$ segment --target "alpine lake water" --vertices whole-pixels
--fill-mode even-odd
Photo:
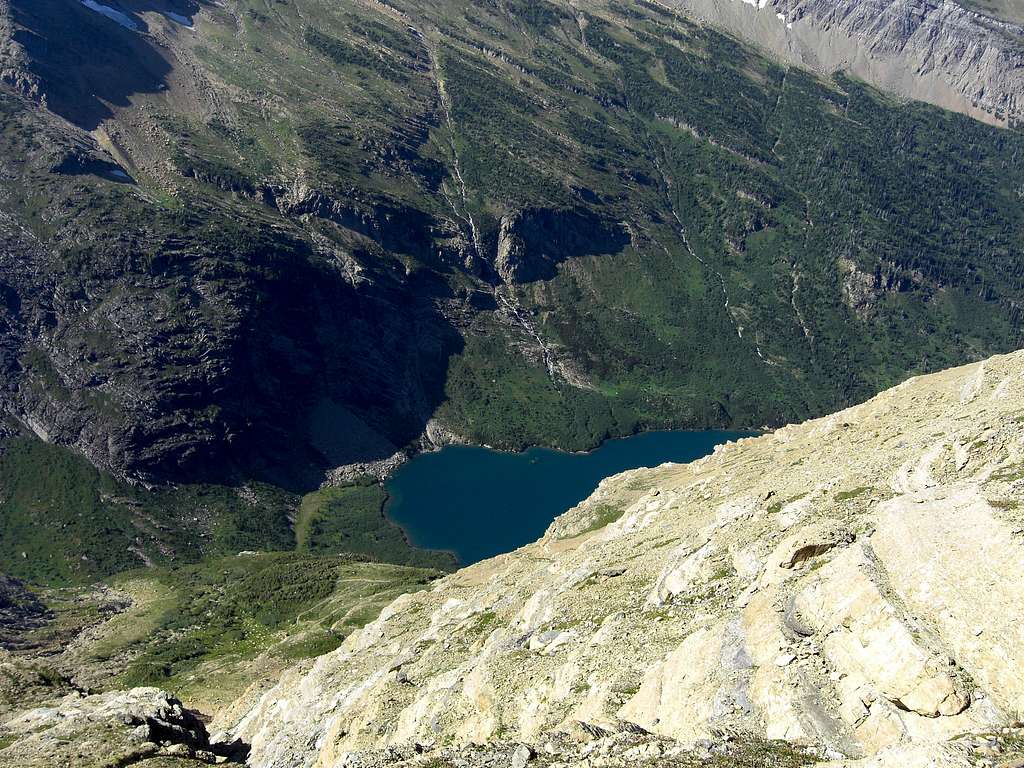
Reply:
[[[749,432],[704,431],[657,431],[607,441],[590,453],[569,453],[543,448],[532,448],[517,454],[470,446],[450,446],[436,452],[419,455],[398,469],[386,482],[389,499],[385,514],[403,528],[412,543],[423,548],[453,551],[463,566],[512,550],[540,538],[552,520],[590,495],[604,477],[630,469],[656,466],[666,462],[686,463],[711,453],[716,445],[753,434]]]

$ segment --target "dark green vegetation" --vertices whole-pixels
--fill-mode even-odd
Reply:
[[[151,602],[132,621],[152,621],[151,633],[132,642],[115,634],[93,651],[97,654],[128,654],[132,659],[117,682],[121,686],[151,685],[178,690],[192,680],[199,666],[227,657],[242,662],[267,651],[284,660],[301,659],[334,650],[348,634],[374,619],[382,606],[401,593],[421,588],[440,572],[363,563],[350,556],[308,556],[292,554],[268,554],[221,558],[197,565],[142,574],[144,579],[165,595]],[[131,585],[131,575],[125,575],[119,581]]]
[[[27,600],[44,607],[46,621],[24,622],[4,633],[4,646],[12,650],[0,686],[0,712],[69,692],[74,687],[94,692],[150,684],[175,692],[191,705],[210,713],[230,702],[251,684],[269,681],[295,661],[332,651],[351,633],[376,618],[382,608],[399,595],[426,587],[441,571],[371,563],[359,557],[273,553],[211,558],[201,564],[127,572],[100,585],[43,589],[20,600],[23,608]],[[9,590],[0,591],[0,606]]]
[[[600,392],[551,382],[543,369],[529,363],[509,348],[507,338],[494,334],[470,337],[463,353],[452,361],[446,388],[448,399],[441,407],[440,414],[444,421],[458,425],[459,432],[478,443],[505,445],[517,448],[548,444],[576,449],[592,447],[610,435],[629,434],[640,425],[636,413],[628,404],[609,399]],[[502,387],[493,386],[500,380]]]
[[[856,498],[863,494],[874,490],[870,487],[858,487],[853,489],[838,492],[835,496],[836,501],[844,501]]]
[[[160,544],[175,542],[175,551],[166,554],[186,560],[254,548],[291,548],[293,540],[286,513],[295,500],[271,486],[252,486],[244,492],[220,486],[167,487],[149,492],[128,486],[93,468],[85,459],[68,450],[27,438],[7,440],[0,455],[0,561],[4,570],[17,577],[44,583],[66,583],[138,567],[141,555],[161,562]]]
[[[454,566],[454,559],[443,553],[413,548],[406,540],[402,530],[384,517],[384,507],[387,497],[385,490],[375,481],[365,481],[342,487],[329,487],[305,496],[298,510],[295,528],[296,547],[299,552],[318,553],[347,552],[376,557],[382,561],[424,567],[447,568]]]
[[[448,555],[416,549],[406,543],[399,528],[383,518],[383,491],[377,484],[323,490],[302,497],[262,483],[236,488],[219,485],[166,486],[148,490],[127,484],[93,468],[84,458],[66,449],[27,438],[4,440],[0,454],[0,571],[41,585],[79,583],[138,567],[144,562],[156,565],[193,562],[250,550],[297,550],[319,554],[357,553],[387,562],[449,569],[454,563]],[[296,514],[304,522],[294,527],[291,521]]]
[[[145,11],[146,34],[128,31],[78,4],[54,0],[12,0],[4,13],[0,100],[0,384],[0,401],[19,426],[76,449],[113,477],[181,485],[176,490],[80,492],[111,484],[75,461],[30,484],[8,474],[0,569],[55,582],[139,564],[131,546],[164,563],[130,499],[149,509],[181,561],[249,549],[291,549],[296,542],[286,517],[332,466],[383,458],[417,442],[431,417],[472,440],[498,446],[590,447],[605,437],[656,427],[751,427],[822,414],[916,374],[1021,346],[1024,137],[936,109],[899,102],[844,77],[827,82],[771,62],[729,38],[647,3],[466,0],[397,0],[372,6],[343,0],[234,0],[200,7],[194,32]],[[346,547],[399,560],[396,533],[366,530],[376,491],[363,487],[312,502],[301,542],[311,553]],[[241,502],[236,487],[253,488],[257,507]],[[17,474],[24,450],[2,461]]]

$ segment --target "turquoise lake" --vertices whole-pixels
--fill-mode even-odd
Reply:
[[[539,538],[554,518],[589,496],[603,478],[632,468],[656,466],[665,462],[689,462],[711,453],[715,445],[752,434],[744,432],[704,431],[660,431],[607,441],[591,453],[572,454],[536,447],[521,453],[506,453],[478,447],[454,446],[416,457],[394,473],[385,484],[390,497],[386,511],[388,517],[403,527],[413,544],[426,548],[452,551],[464,566],[514,549]]]

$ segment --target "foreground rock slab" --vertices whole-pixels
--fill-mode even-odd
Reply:
[[[169,694],[154,688],[136,688],[129,690],[89,696],[69,695],[50,706],[25,711],[0,725],[0,766],[12,768],[99,768],[108,766],[198,764],[228,762],[229,756],[213,754],[204,724]]]

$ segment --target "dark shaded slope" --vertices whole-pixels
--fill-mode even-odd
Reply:
[[[133,94],[152,93],[167,89],[165,79],[172,67],[166,52],[159,49],[151,39],[125,28],[75,2],[68,0],[15,0],[11,5],[11,16],[17,27],[11,38],[29,55],[31,73],[37,77],[49,110],[90,131],[115,116],[116,109],[130,107]]]

